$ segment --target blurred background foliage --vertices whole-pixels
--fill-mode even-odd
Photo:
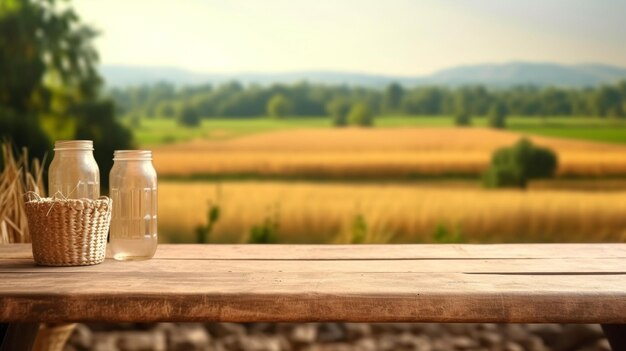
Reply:
[[[508,114],[520,116],[591,116],[617,118],[626,118],[626,107],[623,102],[626,97],[626,80],[615,84],[585,88],[518,86],[507,88],[490,88],[480,85],[472,85],[455,88],[435,86],[404,87],[394,82],[382,89],[343,85],[334,86],[303,82],[292,84],[275,84],[268,86],[253,85],[244,86],[237,82],[232,82],[215,86],[205,85],[190,87],[181,87],[165,82],[160,83],[112,89],[110,93],[122,115],[174,118],[186,124],[186,115],[192,110],[194,114],[206,118],[238,118],[267,116],[279,118],[289,115],[294,117],[329,116],[340,126],[346,123],[343,119],[354,105],[366,104],[373,115],[438,116],[448,116],[458,114],[470,116],[492,116],[493,120],[490,124],[499,128],[505,127],[504,116]]]
[[[113,101],[103,96],[102,81],[96,68],[98,55],[92,44],[97,32],[87,25],[82,24],[76,12],[64,2],[49,0],[44,1],[0,0],[0,89],[0,137],[11,140],[17,147],[29,146],[31,157],[41,157],[51,150],[51,141],[59,139],[90,139],[94,141],[95,155],[102,172],[108,172],[112,164],[112,154],[114,150],[132,147],[132,134],[115,119],[115,110]],[[107,177],[103,177],[103,188],[107,185]]]

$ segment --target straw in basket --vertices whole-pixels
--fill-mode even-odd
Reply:
[[[24,203],[31,235],[34,260],[38,265],[58,266],[94,265],[103,262],[106,252],[106,244],[111,214],[112,200],[106,196],[94,199],[41,198],[33,193],[29,193],[30,201]]]

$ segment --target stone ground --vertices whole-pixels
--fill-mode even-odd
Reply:
[[[337,323],[277,324],[266,323],[238,324],[231,323],[187,324],[160,323],[156,324],[79,324],[65,347],[65,351],[139,351],[150,350],[195,351],[213,350],[288,351],[365,351],[384,350],[450,351],[454,350],[495,351],[610,351],[609,345],[598,325],[514,324],[503,325],[495,324],[403,324],[391,323],[369,324]]]

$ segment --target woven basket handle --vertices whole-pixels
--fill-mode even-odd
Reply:
[[[26,201],[39,201],[42,199],[40,195],[36,192],[32,191],[27,191],[23,196],[25,197]]]

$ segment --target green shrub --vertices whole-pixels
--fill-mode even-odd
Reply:
[[[490,166],[483,175],[483,182],[484,186],[488,188],[521,187],[520,182],[518,177],[511,168],[498,167]]]
[[[526,188],[528,181],[534,179],[549,178],[553,176],[556,170],[558,162],[557,156],[552,150],[545,148],[533,145],[530,140],[523,138],[511,147],[500,148],[494,152],[490,166],[483,176],[483,182],[486,187],[490,188],[513,187]]]
[[[347,117],[349,124],[356,126],[368,127],[373,125],[373,114],[371,109],[368,104],[364,103],[354,103],[351,107]]]
[[[358,214],[354,217],[351,229],[352,229],[351,236],[351,244],[361,244],[366,242],[367,236],[367,224],[363,215],[362,214]]]
[[[194,127],[200,125],[200,116],[194,107],[186,106],[181,109],[178,121],[182,125],[188,127]]]
[[[220,215],[220,207],[217,203],[213,203],[209,202],[209,207],[207,211],[207,225],[199,225],[195,228],[196,236],[196,243],[209,243],[210,241],[211,234],[215,225],[219,219]]]
[[[266,216],[261,224],[253,226],[250,230],[249,236],[247,242],[253,244],[273,244],[278,242],[278,235],[279,223],[278,208],[275,208],[274,216],[268,215]]]
[[[471,118],[469,114],[465,112],[460,112],[456,114],[454,119],[455,125],[460,126],[467,126],[471,125]]]
[[[449,230],[447,226],[443,223],[439,223],[435,229],[433,236],[433,241],[437,243],[460,243],[464,242],[463,236],[459,228],[453,231]]]

